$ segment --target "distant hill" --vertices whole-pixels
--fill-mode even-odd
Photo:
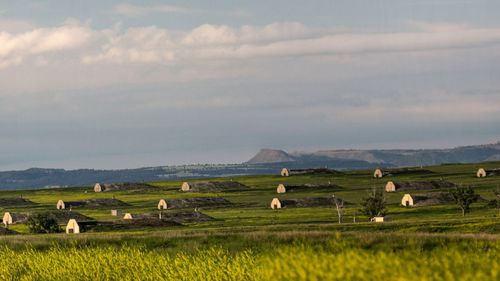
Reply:
[[[467,163],[500,160],[500,142],[492,144],[459,147],[447,149],[426,149],[414,150],[410,149],[384,150],[322,150],[314,152],[301,152],[287,153],[281,150],[261,150],[259,153],[246,163],[251,164],[279,163],[292,162],[296,165],[304,164],[314,162],[330,162],[334,163],[341,160],[346,161],[360,161],[369,164],[376,164],[388,166],[423,166],[440,164],[445,163]]]
[[[300,152],[288,153],[282,150],[262,149],[246,163],[227,165],[223,164],[170,166],[117,170],[104,170],[82,169],[78,170],[46,169],[34,168],[22,171],[8,171],[0,172],[0,189],[11,189],[57,187],[93,185],[95,183],[150,182],[172,179],[206,178],[211,177],[225,177],[241,175],[276,174],[284,167],[294,169],[327,167],[335,170],[385,168],[394,167],[435,165],[445,163],[472,163],[476,162],[500,160],[500,142],[493,144],[467,146],[448,149],[396,150],[324,150],[313,152]]]
[[[297,160],[292,156],[282,150],[265,149],[261,149],[255,156],[245,163],[250,164],[259,164],[274,163],[291,162]]]

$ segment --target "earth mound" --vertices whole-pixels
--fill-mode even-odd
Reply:
[[[225,207],[233,204],[229,201],[221,197],[196,197],[198,198],[193,198],[175,199],[167,200],[167,204],[168,208],[196,208],[207,207],[211,208],[220,207]]]
[[[94,220],[93,218],[83,215],[77,212],[66,210],[60,210],[56,211],[50,212],[45,213],[49,215],[49,216],[53,216],[60,224],[65,224],[67,223],[69,219],[74,219],[78,221],[76,222],[85,221],[90,221]]]
[[[387,173],[387,175],[404,175],[423,174],[432,174],[433,172],[429,170],[417,167],[408,167],[406,168],[396,168],[392,169],[384,170],[384,173]]]
[[[286,191],[287,192],[300,192],[319,191],[335,191],[341,189],[343,189],[339,186],[333,184],[325,185],[303,184],[305,185],[291,185],[289,186],[285,185]]]
[[[74,201],[65,203],[67,207],[104,207],[102,206],[109,207],[113,207],[128,206],[128,204],[120,200],[116,199],[111,199],[101,198],[99,199],[91,199],[80,201]]]
[[[249,189],[249,187],[238,182],[234,181],[226,181],[222,182],[189,182],[189,190],[187,191],[196,192],[217,192],[238,191],[245,190]]]
[[[104,192],[115,191],[133,191],[131,190],[137,191],[141,191],[151,189],[157,189],[157,187],[148,184],[142,183],[120,183],[116,184],[101,184],[101,186]]]
[[[433,180],[429,181],[421,181],[405,182],[401,182],[395,183],[396,186],[396,190],[428,190],[446,188],[451,188],[456,186],[455,184],[447,181],[441,180]]]
[[[0,206],[5,207],[9,207],[26,206],[30,206],[35,205],[37,204],[29,200],[19,197],[11,197],[9,198],[0,198]]]
[[[283,207],[319,207],[330,206],[328,207],[334,206],[334,201],[332,197],[306,197],[308,198],[294,199],[286,199],[281,201],[282,208]]]
[[[417,195],[413,196],[414,204],[416,206],[423,206],[438,205],[451,204],[455,202],[454,198],[448,193],[428,193],[430,194],[425,194]]]
[[[166,212],[162,214],[162,220],[165,221],[174,222],[178,224],[194,222],[202,222],[215,220],[214,218],[205,214],[201,212]],[[140,219],[159,220],[158,214],[145,214],[137,216]]]
[[[333,175],[344,174],[341,172],[333,169],[323,168],[311,168],[307,169],[291,169],[290,172],[291,174],[296,175]]]

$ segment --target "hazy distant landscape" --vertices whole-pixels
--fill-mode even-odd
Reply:
[[[300,152],[288,153],[282,150],[262,149],[252,159],[240,164],[199,164],[176,166],[154,167],[120,170],[100,170],[84,169],[80,170],[46,169],[37,168],[21,171],[6,171],[0,172],[0,189],[62,187],[73,186],[92,185],[97,182],[107,183],[126,182],[148,182],[172,179],[206,178],[213,177],[231,177],[245,175],[263,175],[276,174],[284,167],[296,169],[305,168],[318,168],[325,167],[340,170],[367,169],[381,167],[413,167],[444,164],[449,163],[471,163],[500,160],[500,142],[495,144],[475,145],[446,149],[394,150],[325,150],[314,152]]]

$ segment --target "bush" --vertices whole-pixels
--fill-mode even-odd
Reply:
[[[61,230],[57,221],[53,215],[43,214],[35,214],[37,215],[30,216],[28,219],[27,224],[30,232],[33,233],[54,233],[61,232]]]
[[[371,193],[368,197],[363,199],[361,212],[369,217],[370,219],[377,216],[384,216],[386,213],[386,202],[383,190],[375,188],[374,188]]]

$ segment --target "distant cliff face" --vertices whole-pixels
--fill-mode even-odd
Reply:
[[[261,164],[274,163],[291,162],[295,161],[295,158],[287,153],[281,150],[265,149],[261,149],[253,158],[246,162],[246,164]]]
[[[361,161],[365,163],[378,164],[383,164],[391,166],[418,166],[433,165],[445,163],[469,163],[498,160],[500,159],[500,142],[494,144],[490,144],[460,147],[447,149],[434,149],[406,150],[402,149],[394,150],[325,150],[314,152],[304,152],[289,154],[281,150],[277,150],[263,149],[247,163],[250,164],[262,164],[288,162],[292,161],[297,165],[311,163],[320,161],[326,164],[330,161],[334,162],[340,160],[350,160]],[[347,170],[351,167],[345,167]]]

